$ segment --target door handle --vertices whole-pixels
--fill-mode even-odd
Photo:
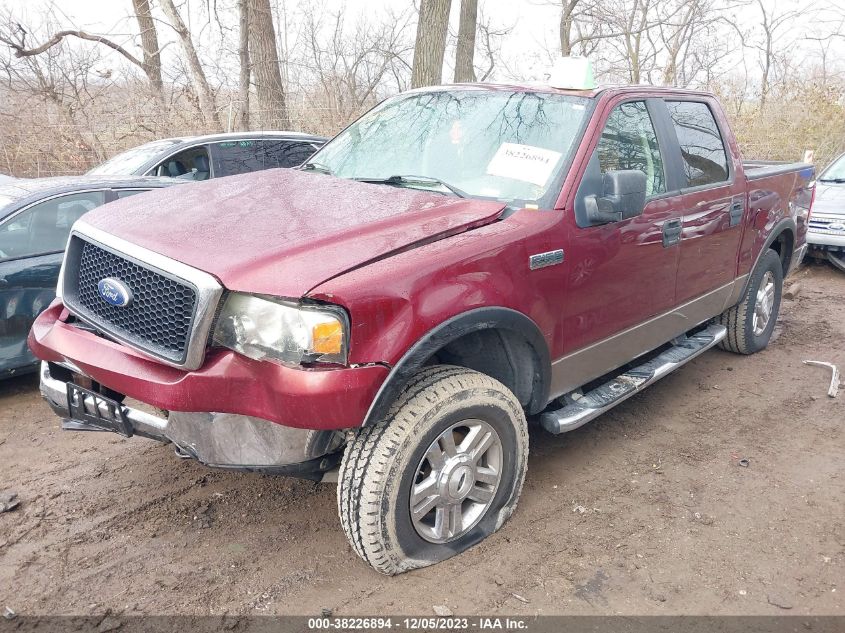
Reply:
[[[737,226],[741,221],[745,211],[745,201],[744,196],[737,196],[731,199],[729,214],[730,222],[730,226]]]
[[[673,219],[664,221],[662,233],[663,244],[664,248],[669,247],[678,243],[681,241],[682,227],[682,223],[681,219]]]
[[[8,282],[6,278],[4,277],[0,277],[0,288],[4,287],[8,285]]]

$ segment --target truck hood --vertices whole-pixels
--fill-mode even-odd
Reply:
[[[815,187],[815,196],[813,204],[813,213],[830,214],[839,214],[845,216],[845,184],[832,183],[828,184],[817,181]]]
[[[502,203],[458,198],[437,193],[355,182],[320,174],[287,169],[274,169],[145,193],[111,203],[86,214],[84,222],[133,243],[214,275],[230,290],[297,298],[326,280],[377,259],[494,221],[506,206]]]

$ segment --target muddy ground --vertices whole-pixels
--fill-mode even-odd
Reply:
[[[845,614],[845,440],[843,436],[845,393],[833,400],[826,395],[830,373],[802,365],[802,359],[822,359],[845,366],[845,276],[824,265],[808,265],[794,276],[804,287],[796,300],[784,302],[778,337],[767,351],[748,358],[713,350],[581,430],[557,437],[533,430],[528,477],[518,512],[500,532],[469,552],[437,566],[388,579],[370,570],[348,547],[336,517],[335,485],[214,471],[175,457],[170,448],[141,438],[125,440],[110,434],[64,432],[39,396],[34,376],[0,382],[0,489],[17,491],[23,504],[0,517],[0,612],[6,604],[20,614],[137,614],[318,614],[325,607],[337,614],[431,614],[435,604],[461,614]]]

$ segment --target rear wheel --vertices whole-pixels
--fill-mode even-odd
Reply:
[[[498,529],[516,508],[527,468],[528,439],[525,415],[516,397],[503,384],[481,373],[459,367],[439,366],[422,370],[404,390],[385,419],[360,430],[346,450],[339,474],[338,501],[342,526],[355,552],[377,571],[390,575],[442,561],[471,547]]]
[[[770,340],[776,321],[780,306],[783,282],[783,270],[779,254],[770,248],[760,260],[751,275],[745,297],[740,303],[726,311],[718,318],[718,322],[727,328],[727,335],[719,345],[724,349],[740,354],[752,354],[765,348]]]

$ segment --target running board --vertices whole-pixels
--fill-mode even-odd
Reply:
[[[724,339],[727,333],[725,326],[714,324],[690,336],[685,336],[675,340],[672,346],[644,363],[629,370],[588,392],[576,400],[567,396],[569,403],[559,409],[542,413],[540,419],[543,428],[553,434],[559,434],[576,429],[602,414],[688,362]]]

